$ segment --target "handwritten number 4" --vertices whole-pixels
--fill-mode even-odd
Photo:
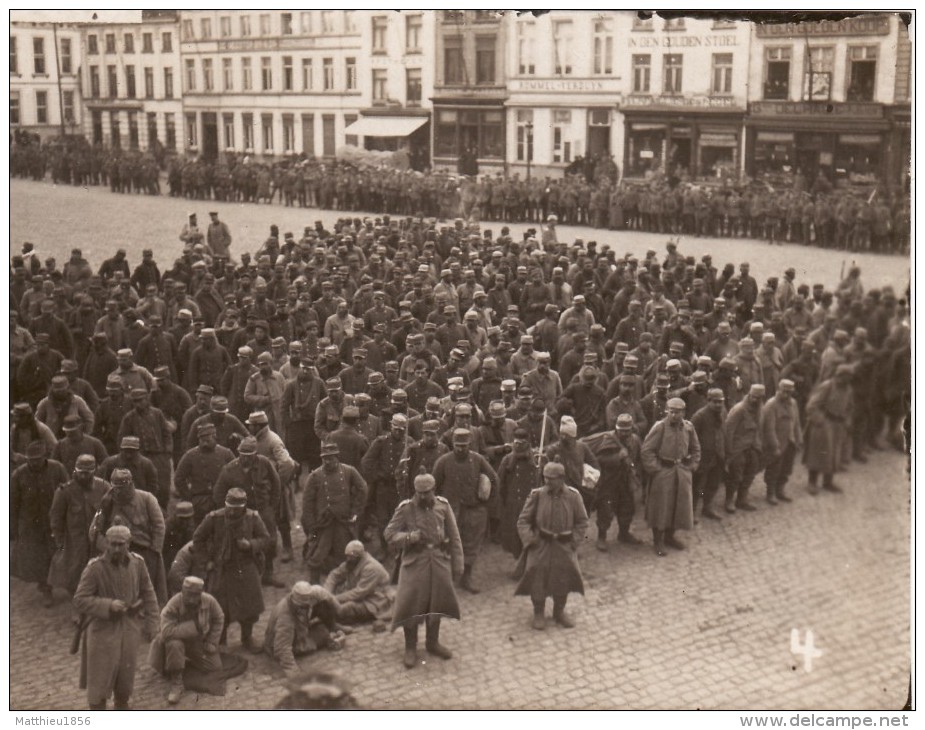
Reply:
[[[811,629],[806,631],[804,641],[800,642],[800,631],[794,627],[791,631],[791,653],[803,656],[804,671],[811,672],[813,659],[822,656],[822,651],[817,648],[814,643],[814,636]]]

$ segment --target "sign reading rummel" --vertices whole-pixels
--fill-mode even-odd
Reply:
[[[869,15],[867,16],[836,20],[808,21],[796,23],[768,24],[759,24],[756,28],[756,36],[761,37],[787,37],[826,36],[869,35],[885,35],[889,33],[890,27],[889,17],[884,15]]]

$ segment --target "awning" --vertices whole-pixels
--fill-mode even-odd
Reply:
[[[406,137],[422,126],[428,121],[427,117],[370,116],[361,118],[345,128],[345,134],[380,137]]]

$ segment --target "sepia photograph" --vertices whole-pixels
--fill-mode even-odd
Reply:
[[[706,711],[731,725],[900,726],[915,708],[912,398],[913,11],[267,9],[9,10],[10,509],[9,706],[18,726],[57,716],[88,726],[105,710],[177,711],[364,710],[557,710]],[[649,713],[612,718],[641,728]]]

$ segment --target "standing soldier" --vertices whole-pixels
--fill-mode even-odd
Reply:
[[[225,623],[219,643],[226,643],[228,625],[233,622],[240,622],[242,646],[252,653],[259,653],[262,649],[254,644],[252,636],[253,626],[265,608],[261,586],[265,550],[271,541],[268,532],[257,512],[247,509],[247,495],[242,489],[232,488],[226,494],[223,508],[210,512],[196,530],[192,541],[197,554],[207,556],[209,570],[205,589],[217,599],[225,617]]]
[[[361,462],[361,471],[371,489],[365,512],[366,520],[373,521],[378,529],[384,554],[387,546],[382,536],[382,532],[393,514],[398,504],[405,495],[405,484],[401,482],[399,465],[407,446],[407,418],[404,414],[396,413],[391,418],[389,432],[378,436],[369,447]],[[364,524],[360,534],[366,529]]]
[[[761,468],[763,443],[760,427],[761,408],[766,394],[765,385],[757,383],[752,385],[746,397],[740,402],[731,408],[724,427],[727,464],[725,509],[730,514],[739,509],[746,511],[754,511],[755,507],[748,502],[748,491],[755,477]]]
[[[11,538],[14,543],[10,572],[25,581],[35,583],[43,597],[43,604],[47,609],[53,606],[52,590],[47,581],[55,545],[49,516],[56,488],[68,482],[68,474],[59,462],[48,459],[44,441],[33,441],[26,449],[27,463],[20,466],[12,473],[10,484],[10,516]]]
[[[853,409],[853,400],[851,384],[853,369],[851,365],[843,364],[837,366],[834,377],[822,382],[813,390],[806,408],[807,421],[804,459],[809,475],[809,492],[814,495],[819,494],[818,479],[820,472],[823,478],[823,489],[837,493],[843,492],[841,488],[833,482],[833,477],[839,466],[849,437],[848,425]]]
[[[174,475],[175,488],[181,500],[192,502],[194,510],[194,525],[198,525],[213,508],[213,500],[214,486],[224,467],[235,459],[231,450],[217,443],[217,430],[213,423],[200,423],[197,428],[198,446],[191,448],[181,457]]]
[[[668,415],[652,427],[642,446],[641,457],[644,468],[651,476],[646,506],[646,516],[653,533],[655,553],[661,557],[666,555],[665,545],[681,551],[685,546],[673,536],[676,529],[691,529],[693,525],[692,490],[692,473],[698,468],[701,454],[699,441],[694,426],[683,418],[686,405],[681,398],[671,398],[667,403]]]
[[[141,453],[153,463],[157,471],[158,481],[157,498],[161,508],[166,509],[169,501],[172,465],[171,458],[173,447],[172,434],[177,424],[170,425],[161,409],[151,406],[149,391],[137,387],[131,394],[134,408],[125,415],[119,430],[120,441],[127,436],[136,436],[140,441]]]
[[[433,475],[439,496],[445,496],[452,507],[459,523],[464,555],[464,570],[460,586],[473,594],[480,592],[472,583],[472,573],[486,532],[488,519],[488,505],[493,493],[497,495],[498,485],[497,475],[483,456],[470,450],[471,434],[468,429],[456,428],[452,436],[453,451],[439,458],[434,466]]]
[[[525,549],[518,564],[523,576],[517,586],[515,595],[529,595],[533,603],[534,614],[532,626],[537,630],[546,629],[545,606],[548,597],[553,597],[553,620],[564,628],[574,628],[574,622],[565,611],[568,594],[572,592],[584,593],[583,581],[577,558],[578,547],[583,541],[589,520],[581,496],[576,489],[565,485],[565,469],[560,463],[548,463],[543,468],[544,485],[530,493],[517,524],[519,535]]]
[[[419,626],[423,618],[426,623],[426,648],[429,653],[449,660],[453,653],[439,642],[440,623],[443,616],[460,619],[460,610],[453,583],[463,571],[463,548],[453,511],[447,500],[434,494],[435,480],[431,475],[424,474],[414,477],[414,497],[399,504],[385,531],[385,537],[394,551],[402,553],[396,599],[393,611],[392,630],[402,625],[405,641],[404,666],[411,670],[418,662],[417,647]]]
[[[109,697],[114,695],[114,710],[126,710],[133,690],[139,643],[153,639],[156,631],[158,614],[157,598],[143,558],[129,551],[132,533],[125,525],[115,525],[106,530],[106,552],[88,563],[82,574],[73,601],[85,624],[81,656],[80,688],[87,690],[88,704],[90,710],[105,710]]]
[[[781,501],[788,502],[792,501],[783,491],[792,471],[796,453],[802,448],[802,431],[798,406],[793,396],[795,389],[795,383],[787,378],[779,382],[777,394],[766,402],[762,408],[760,423],[766,462],[764,477],[767,489],[767,501],[773,505]]]
[[[320,583],[322,573],[326,573],[338,565],[348,542],[356,538],[357,521],[363,510],[367,497],[367,485],[360,473],[350,465],[340,463],[338,445],[329,443],[321,447],[322,466],[312,472],[309,476],[303,499],[302,524],[306,536],[305,553],[309,571],[309,581],[314,584]]]
[[[708,402],[693,415],[691,422],[695,428],[702,451],[700,464],[693,477],[693,503],[695,514],[698,502],[702,500],[702,515],[707,519],[722,520],[712,509],[712,501],[724,477],[726,456],[724,423],[726,418],[725,398],[722,389],[712,387],[708,392]]]
[[[98,464],[92,455],[82,454],[77,459],[71,480],[55,491],[50,512],[50,525],[56,548],[60,554],[60,563],[56,568],[54,560],[48,577],[49,586],[61,588],[74,595],[82,573],[93,553],[88,536],[93,518],[100,506],[103,497],[109,488],[109,483],[93,475]]]
[[[517,428],[513,434],[513,446],[511,452],[503,457],[498,470],[501,511],[498,530],[502,548],[518,559],[523,548],[517,529],[517,520],[529,495],[539,482],[540,474],[536,459],[530,445],[529,436],[525,429]]]

